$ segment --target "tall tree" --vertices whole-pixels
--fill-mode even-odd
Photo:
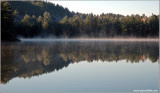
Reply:
[[[46,30],[52,21],[52,19],[49,12],[45,12],[43,16],[42,28],[43,26],[44,30],[45,28]]]
[[[14,26],[14,18],[13,20],[14,17],[12,13],[10,4],[6,1],[2,1],[1,4],[1,15],[2,13],[1,18],[2,25],[1,28],[2,26],[1,32],[2,36],[1,34],[2,38],[1,37],[2,41],[4,40],[15,39],[16,35],[15,37]]]
[[[25,15],[21,22],[25,25],[31,27],[33,26],[32,20],[30,16],[27,14],[25,14]]]
[[[149,26],[149,32],[151,36],[158,36],[159,32],[159,20],[158,16],[151,14],[153,15],[149,18],[148,22]]]

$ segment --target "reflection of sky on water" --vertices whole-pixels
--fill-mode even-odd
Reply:
[[[158,90],[159,68],[158,62],[154,63],[153,63],[148,60],[144,61],[146,62],[132,63],[128,62],[128,63],[124,60],[117,62],[100,62],[102,61],[89,63],[87,62],[82,62],[71,64],[66,68],[64,68],[61,70],[38,76],[33,77],[29,79],[27,77],[26,79],[20,78],[14,78],[6,84],[5,85],[1,85],[2,92],[11,92],[15,91],[16,93],[19,92],[55,92],[106,92],[123,92],[127,91],[127,92],[135,90],[143,90],[147,89]]]

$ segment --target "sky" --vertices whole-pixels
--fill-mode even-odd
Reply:
[[[147,16],[151,16],[153,12],[153,14],[159,14],[159,0],[138,1],[134,0],[136,1],[109,1],[105,0],[107,1],[48,1],[50,2],[61,5],[64,7],[68,8],[71,11],[83,13],[91,13],[95,14],[108,13],[120,14],[125,15],[138,14],[140,15],[145,14]]]

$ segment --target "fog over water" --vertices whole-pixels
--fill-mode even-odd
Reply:
[[[61,38],[63,39],[59,38],[18,38],[22,41],[34,41],[32,42],[41,41],[49,41],[47,42],[56,41],[123,41],[134,42],[141,41],[139,42],[143,41],[147,41],[158,42],[159,40],[159,38]]]

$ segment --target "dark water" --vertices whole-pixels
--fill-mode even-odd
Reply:
[[[89,42],[73,42],[64,41],[42,42],[28,42],[12,43],[2,43],[1,48],[2,53],[1,60],[1,89],[2,93],[5,92],[41,92],[132,92],[136,90],[146,90],[159,91],[158,87],[159,79],[159,65],[158,61],[159,53],[159,46],[158,42],[110,42],[112,41],[102,42],[95,41]]]

